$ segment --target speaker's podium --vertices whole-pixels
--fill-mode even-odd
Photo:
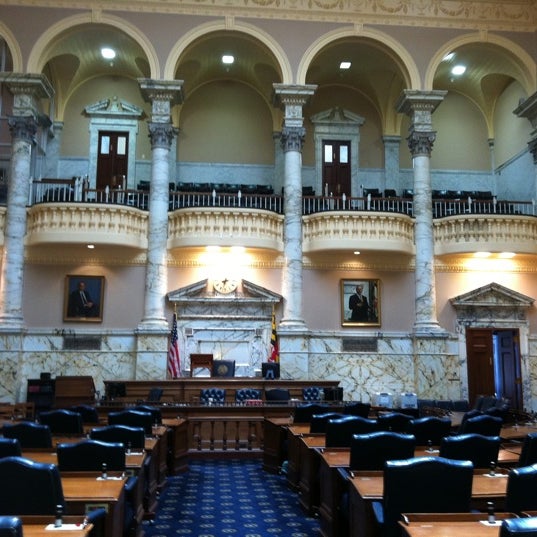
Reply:
[[[190,354],[190,377],[194,377],[194,369],[208,369],[210,377],[212,373],[212,368],[214,359],[213,354]]]

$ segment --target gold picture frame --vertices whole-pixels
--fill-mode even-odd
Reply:
[[[65,282],[63,320],[67,322],[102,322],[103,318],[104,296],[104,292],[105,280],[104,276],[72,275],[66,275]]]
[[[343,279],[340,283],[341,305],[341,322],[342,326],[368,326],[377,327],[381,325],[381,292],[379,279]]]

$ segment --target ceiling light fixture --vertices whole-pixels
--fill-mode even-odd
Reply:
[[[229,65],[234,63],[234,56],[232,55],[223,55],[222,58],[222,63]]]
[[[460,65],[456,65],[452,68],[451,73],[456,76],[459,76],[465,73],[466,69],[466,66],[462,65],[458,64]]]
[[[115,50],[109,47],[104,47],[102,48],[101,49],[101,54],[104,59],[110,60],[115,58],[116,54]]]
[[[90,249],[94,249],[95,247],[95,245],[93,244],[87,244],[87,248]]]
[[[354,251],[353,254],[356,255],[360,255],[361,252],[359,251]]]
[[[339,66],[340,70],[345,70],[350,69],[351,65],[351,62],[349,61],[342,61]]]
[[[516,254],[513,252],[500,252],[502,253],[498,254],[498,257],[504,259],[510,259],[514,257],[515,257]]]
[[[479,258],[487,258],[491,256],[491,253],[489,252],[484,251],[474,252],[474,257]]]
[[[450,52],[443,57],[442,61],[451,61],[454,57],[455,56],[454,52]]]

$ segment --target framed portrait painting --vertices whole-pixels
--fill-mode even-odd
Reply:
[[[102,316],[104,301],[104,276],[71,275],[67,275],[65,279],[64,304],[64,321],[89,322],[102,322]]]
[[[380,307],[381,303],[380,290],[380,280],[376,279],[355,279],[351,280],[341,280],[341,310],[342,326],[380,326],[381,322],[381,314]]]

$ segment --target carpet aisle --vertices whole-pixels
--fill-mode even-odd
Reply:
[[[260,460],[203,460],[191,462],[189,471],[181,475],[169,477],[166,487],[161,496],[154,524],[144,524],[145,537],[169,537],[173,535],[192,537],[266,537],[271,535],[289,537],[319,537],[319,523],[317,519],[306,517],[300,507],[297,494],[288,488],[285,476],[271,474],[264,471]]]

